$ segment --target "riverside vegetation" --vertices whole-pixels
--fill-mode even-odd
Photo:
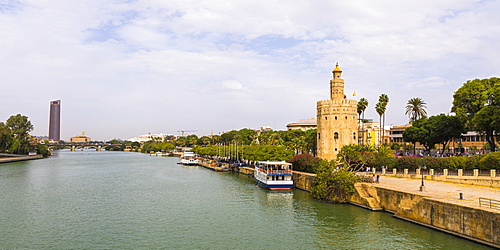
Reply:
[[[20,114],[9,116],[6,122],[0,122],[0,153],[19,154],[27,154],[31,152],[36,152],[46,157],[50,155],[50,152],[45,144],[32,142],[33,141],[29,133],[33,130],[33,126],[29,120],[28,117]]]

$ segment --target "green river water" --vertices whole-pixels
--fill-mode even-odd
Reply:
[[[46,159],[4,164],[0,164],[0,249],[490,249],[485,246],[391,217],[390,213],[369,211],[355,206],[323,203],[311,198],[307,192],[296,190],[289,192],[272,192],[258,187],[252,177],[230,172],[221,173],[198,167],[184,167],[177,164],[179,158],[153,157],[142,153],[90,151],[56,151],[53,157]]]

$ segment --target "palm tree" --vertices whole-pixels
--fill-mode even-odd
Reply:
[[[379,101],[376,105],[375,108],[376,111],[379,115],[379,119],[381,125],[382,123],[382,115],[385,113],[386,109],[386,105],[382,102]],[[381,126],[381,129],[379,129],[379,146],[381,143],[382,136],[381,133],[383,128]]]
[[[358,122],[358,141],[362,144],[363,140],[362,142],[363,139],[359,140],[359,138],[364,138],[364,136],[362,134],[362,128],[360,128],[361,124],[363,124],[365,111],[368,106],[368,100],[365,98],[361,98],[358,103],[357,105],[358,119],[361,122]],[[361,113],[363,117],[361,120]]]
[[[389,97],[385,94],[381,94],[379,98],[379,103],[383,106],[383,110],[382,117],[383,115],[383,120],[381,121],[382,135],[381,140],[385,135],[385,114],[386,108],[388,104],[389,100]]]
[[[405,115],[408,115],[410,119],[410,123],[411,123],[416,120],[421,118],[425,118],[427,115],[427,113],[425,109],[426,108],[426,104],[421,98],[415,97],[417,98],[411,98],[407,103]]]
[[[357,107],[358,115],[361,115],[362,112],[363,116],[362,118],[364,119],[364,113],[369,104],[367,99],[365,98],[361,98],[358,103]]]

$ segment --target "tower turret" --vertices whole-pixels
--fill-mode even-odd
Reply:
[[[335,69],[332,71],[333,75],[333,79],[330,80],[330,94],[331,92],[330,99],[333,100],[340,100],[344,99],[345,95],[344,94],[344,81],[341,77],[342,70],[339,67],[339,66],[337,62]]]

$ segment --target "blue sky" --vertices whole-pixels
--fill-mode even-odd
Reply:
[[[62,99],[62,139],[66,140],[85,131],[88,136],[96,140],[123,139],[146,133],[165,133],[180,134],[179,130],[195,130],[198,135],[215,134],[235,129],[269,126],[284,130],[287,123],[316,116],[316,101],[329,98],[329,83],[335,63],[339,62],[346,85],[346,94],[354,99],[367,98],[370,103],[365,117],[379,120],[374,108],[380,94],[385,93],[390,97],[385,124],[403,125],[408,121],[404,107],[409,99],[419,97],[426,101],[429,115],[449,113],[453,94],[467,80],[499,76],[500,62],[500,14],[500,1],[443,0],[401,1],[325,1],[273,1],[161,0],[129,1],[95,0],[82,1],[62,0],[0,0],[0,85],[0,121],[4,121],[11,115],[20,113],[28,116],[35,127],[34,134],[47,136],[49,101]]]

